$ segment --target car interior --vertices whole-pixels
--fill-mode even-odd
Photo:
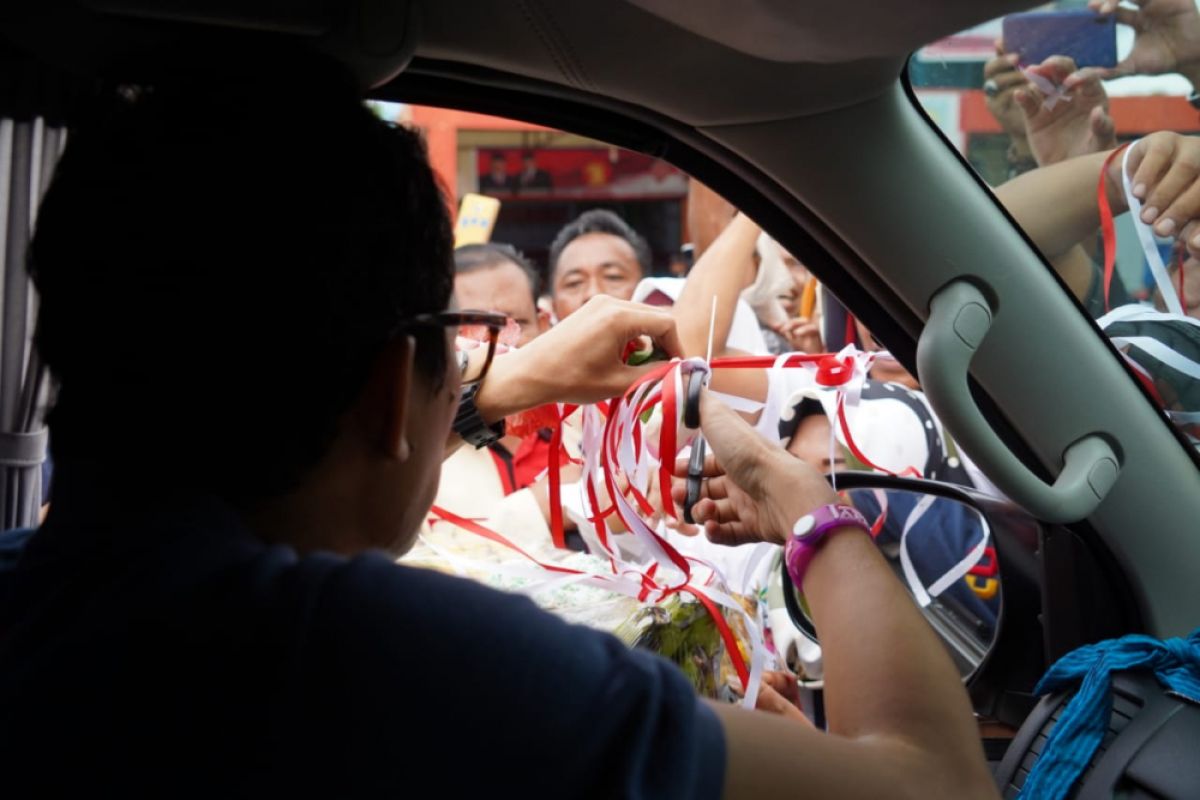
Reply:
[[[0,367],[0,469],[4,474],[3,528],[32,524],[45,436],[34,413],[43,378],[27,342],[37,313],[23,270],[24,250],[40,192],[48,181],[76,98],[95,82],[136,83],[167,67],[156,55],[168,50],[217,69],[230,42],[244,48],[281,38],[303,42],[349,64],[371,98],[476,111],[554,127],[664,159],[721,193],[784,245],[919,379],[946,426],[1011,503],[944,488],[930,488],[978,508],[991,528],[1005,599],[990,648],[965,674],[988,753],[1004,796],[1017,795],[1066,699],[1036,696],[1032,688],[1050,663],[1081,645],[1131,633],[1183,637],[1200,622],[1200,456],[1176,430],[1026,235],[916,102],[904,68],[912,51],[942,36],[1030,5],[1016,0],[921,0],[905,4],[695,0],[355,0],[346,3],[179,0],[13,0],[0,11],[0,210],[4,250],[2,361]],[[1200,766],[1185,746],[1200,739],[1200,710],[1167,696],[1150,678],[1128,674],[1117,681],[1111,728],[1076,796],[1184,797],[1200,790]],[[903,480],[874,477],[873,487],[904,488]]]

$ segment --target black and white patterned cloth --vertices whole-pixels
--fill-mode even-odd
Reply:
[[[1147,306],[1127,305],[1116,308],[1096,322],[1123,355],[1166,414],[1188,438],[1194,447],[1200,447],[1200,321],[1187,316],[1157,311]]]
[[[954,443],[949,438],[921,393],[899,384],[868,380],[863,383],[859,403],[846,407],[846,417],[856,448],[873,463],[898,474],[911,466],[925,478],[966,486],[975,486]],[[779,435],[785,442],[790,441],[803,418],[813,413],[823,413],[828,417],[849,464],[857,464],[858,460],[850,453],[837,419],[836,394],[833,390],[808,387],[794,394],[783,404],[779,422]]]

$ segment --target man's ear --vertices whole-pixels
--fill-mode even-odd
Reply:
[[[410,454],[410,446],[407,436],[407,429],[412,406],[411,395],[414,388],[414,372],[415,340],[410,336],[398,336],[388,344],[376,362],[376,376],[372,383],[377,389],[377,397],[371,405],[378,415],[379,424],[375,428],[379,433],[378,446],[385,456],[400,461],[406,461]]]
[[[540,335],[547,332],[551,327],[551,315],[548,309],[538,308],[536,316],[536,323],[539,336]]]

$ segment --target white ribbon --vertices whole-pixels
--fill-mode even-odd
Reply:
[[[1137,304],[1128,304],[1118,307],[1096,320],[1097,325],[1104,330],[1116,323],[1125,322],[1162,322],[1181,323],[1200,328],[1200,320],[1189,316],[1159,311],[1149,306]]]
[[[1118,347],[1127,346],[1138,349],[1166,365],[1196,380],[1200,380],[1200,364],[1185,357],[1153,337],[1135,336],[1128,337],[1112,337],[1111,341]]]
[[[927,588],[917,574],[908,549],[908,537],[915,524],[922,518],[935,501],[941,498],[931,494],[924,494],[910,513],[902,531],[900,543],[900,557],[903,573],[913,595],[921,608],[927,607],[932,600],[965,576],[982,558],[987,545],[989,531],[985,520],[980,516],[981,535],[979,540],[966,556],[947,571]]]
[[[1122,161],[1121,173],[1128,209],[1155,282],[1162,295],[1168,311],[1183,316],[1184,310],[1166,269],[1150,226],[1141,220],[1142,203],[1134,196],[1131,177],[1128,173],[1128,165],[1131,154],[1137,143],[1126,148]]]

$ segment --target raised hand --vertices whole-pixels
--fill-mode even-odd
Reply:
[[[1053,103],[1048,103],[1046,94],[1033,82],[1013,90],[1013,99],[1023,114],[1028,142],[1033,155],[1039,166],[1045,166],[1078,156],[1110,149],[1116,145],[1115,129],[1108,111],[1108,98],[1098,76],[1091,76],[1066,87],[1066,96]],[[1067,56],[1052,56],[1041,64],[1030,67],[1028,71],[1056,86],[1065,84],[1066,79],[1077,71],[1074,61]]]
[[[1200,139],[1168,132],[1157,132],[1132,144],[1128,163],[1133,195],[1143,203],[1141,218],[1160,236],[1182,237],[1189,247],[1200,233],[1200,184]],[[1110,185],[1121,186],[1121,158],[1113,160],[1109,168]]]
[[[997,55],[986,63],[983,70],[986,105],[993,116],[1010,137],[1016,139],[1025,138],[1025,118],[1020,107],[1015,103],[1014,91],[1025,86],[1029,83],[1017,67],[1018,55],[1005,53],[1001,41],[996,41]]]
[[[700,499],[692,509],[693,518],[700,522],[709,539],[718,543],[733,545],[762,541],[784,544],[796,520],[819,506],[837,502],[837,497],[821,475],[811,467],[761,437],[736,413],[705,392],[701,405],[701,427],[712,454],[706,463]],[[683,502],[683,486],[673,486],[674,500]]]
[[[1118,0],[1090,0],[1089,7],[1103,14],[1115,13],[1118,23],[1132,27],[1135,32],[1134,44],[1129,56],[1112,68],[1094,67],[1081,70],[1069,79],[1068,85],[1094,77],[1108,79],[1137,74],[1158,74],[1180,71],[1192,77],[1190,73],[1200,65],[1200,17],[1194,0],[1134,0],[1138,8],[1134,9],[1121,7]]]
[[[796,318],[788,320],[775,330],[787,340],[791,349],[797,351],[807,353],[818,353],[823,352],[824,348],[821,338],[820,322]]]

